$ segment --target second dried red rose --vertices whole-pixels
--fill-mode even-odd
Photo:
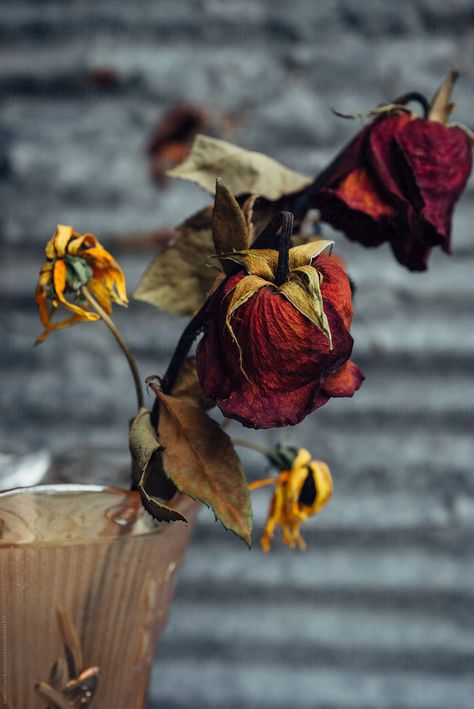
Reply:
[[[364,128],[324,173],[312,205],[320,209],[323,220],[342,230],[350,238],[368,246],[375,246],[388,241],[398,261],[413,271],[425,271],[431,247],[440,245],[445,252],[450,253],[451,220],[454,207],[464,189],[472,168],[472,151],[470,137],[461,127],[445,125],[437,120],[420,119],[408,112],[400,112],[379,118]]]
[[[279,252],[268,250],[251,250],[230,255],[246,269],[227,279],[221,288],[209,298],[205,319],[205,334],[197,349],[197,369],[202,388],[217,404],[225,416],[236,419],[248,427],[267,428],[296,424],[312,411],[323,405],[332,397],[351,396],[361,385],[364,376],[349,359],[354,341],[349,332],[352,315],[351,289],[347,277],[335,258],[321,254],[323,247],[314,244],[290,249],[290,269],[286,282],[279,287],[274,281]]]

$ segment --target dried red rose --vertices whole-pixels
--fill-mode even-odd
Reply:
[[[420,119],[410,112],[398,110],[383,114],[363,129],[320,177],[312,205],[320,209],[323,220],[343,231],[350,238],[368,246],[375,246],[388,241],[398,261],[413,271],[425,271],[431,248],[439,244],[446,253],[450,253],[451,220],[454,207],[464,189],[472,168],[472,149],[470,136],[463,128],[452,125],[444,125],[451,109],[450,94],[455,77],[451,74],[436,95],[426,118]]]
[[[322,253],[331,242],[320,241],[289,249],[289,270],[284,284],[276,285],[278,252],[270,249],[240,251],[227,256],[244,267],[242,271],[228,277],[223,285],[209,298],[204,318],[205,330],[197,349],[197,369],[200,382],[205,394],[214,399],[225,416],[236,419],[247,427],[266,428],[297,424],[309,413],[326,403],[330,397],[352,396],[362,383],[364,376],[349,359],[354,342],[349,332],[352,315],[351,289],[347,276],[335,259]]]

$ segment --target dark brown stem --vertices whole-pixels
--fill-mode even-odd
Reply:
[[[426,118],[429,112],[430,104],[427,98],[423,94],[419,92],[413,91],[402,95],[394,99],[391,103],[399,105],[405,105],[413,101],[418,103],[422,106],[424,114],[423,113],[423,118]]]
[[[82,289],[85,298],[93,309],[100,317],[112,333],[123,352],[129,365],[133,380],[136,392],[138,411],[144,406],[144,401],[140,375],[138,369],[136,362],[125,340],[117,327],[106,312],[86,287]]]
[[[276,285],[279,286],[285,282],[289,271],[289,250],[291,246],[291,239],[292,235],[294,218],[292,213],[286,211],[281,213],[282,224],[280,231],[278,246],[279,255],[278,262],[276,280]]]
[[[204,314],[205,304],[198,312],[188,324],[182,333],[165,374],[162,380],[161,389],[165,394],[170,394],[175,386],[181,367],[193,343],[199,334],[203,327],[204,321]],[[156,427],[158,423],[159,413],[159,403],[156,397],[152,410],[151,415],[152,424]]]

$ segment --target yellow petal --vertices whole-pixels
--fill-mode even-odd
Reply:
[[[84,234],[84,235],[73,238],[69,243],[67,247],[67,253],[72,256],[77,256],[81,248],[86,247],[92,247],[97,245],[97,241],[96,237],[91,234]]]
[[[330,347],[332,350],[332,338],[329,323],[324,310],[319,274],[313,266],[305,265],[289,271],[288,280],[277,290],[285,297],[306,317],[325,334],[329,342]]]
[[[57,257],[62,258],[66,254],[67,246],[71,238],[78,235],[72,226],[58,225],[55,233],[50,241],[46,245],[45,251],[47,258],[52,259]]]
[[[313,259],[320,255],[325,249],[332,249],[335,241],[327,240],[317,240],[298,246],[294,247],[289,250],[289,268],[292,270],[305,265],[310,265]]]
[[[328,503],[333,491],[333,482],[329,467],[323,461],[311,461],[308,466],[312,473],[317,493],[315,501],[309,511],[309,514],[316,514]]]

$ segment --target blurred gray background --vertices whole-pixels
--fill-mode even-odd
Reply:
[[[102,325],[83,325],[51,336],[39,349],[31,346],[40,329],[32,298],[44,244],[59,223],[74,224],[80,232],[91,231],[121,260],[131,292],[156,249],[153,233],[172,226],[210,200],[198,188],[186,183],[153,184],[145,148],[155,127],[168,110],[183,101],[205,111],[213,134],[269,154],[302,173],[316,174],[361,125],[334,117],[329,109],[359,113],[410,89],[432,94],[446,70],[457,64],[463,74],[456,89],[457,120],[474,126],[474,7],[469,0],[430,0],[386,2],[347,0],[228,0],[144,0],[134,3],[105,0],[19,0],[2,2],[0,36],[0,278],[1,450],[6,457],[33,452],[36,460],[49,457],[71,477],[81,481],[85,464],[123,467],[127,460],[127,421],[134,411],[134,394],[123,359]],[[368,378],[354,399],[334,400],[287,435],[292,443],[305,446],[331,466],[336,489],[329,507],[303,530],[308,552],[290,552],[277,540],[269,557],[257,546],[269,498],[265,490],[255,495],[256,535],[252,553],[204,512],[186,561],[167,631],[159,649],[152,684],[153,707],[222,709],[472,709],[474,705],[474,576],[472,535],[474,526],[473,364],[474,360],[474,192],[472,179],[454,218],[452,258],[434,252],[428,274],[410,274],[395,263],[388,248],[367,251],[336,234],[337,244],[357,285],[354,359]],[[143,375],[162,373],[185,320],[161,314],[145,304],[132,302],[127,313],[116,309],[115,317],[138,357]],[[266,472],[257,454],[244,457],[251,476]],[[272,444],[280,433],[247,433],[251,440]],[[242,436],[242,428],[233,423],[229,432]]]

